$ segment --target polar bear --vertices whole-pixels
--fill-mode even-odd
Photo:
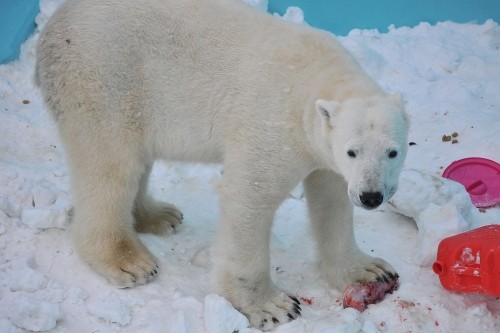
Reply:
[[[360,67],[329,33],[279,20],[235,0],[82,0],[66,2],[52,17],[39,38],[35,79],[58,126],[70,165],[74,211],[74,240],[79,253],[94,269],[119,287],[130,287],[148,282],[158,274],[158,262],[140,241],[136,232],[165,234],[179,226],[183,216],[173,205],[159,202],[147,194],[148,177],[155,159],[189,162],[223,163],[224,171],[220,187],[220,225],[215,270],[218,292],[249,318],[253,326],[266,330],[301,315],[298,302],[276,287],[271,280],[269,247],[271,227],[276,209],[299,182],[303,181],[313,229],[318,244],[321,268],[332,287],[341,289],[350,284],[391,279],[395,270],[383,260],[366,255],[356,245],[353,233],[353,205],[372,209],[387,201],[395,193],[407,148],[408,121],[399,96],[386,94]]]

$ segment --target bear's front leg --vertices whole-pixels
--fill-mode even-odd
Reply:
[[[330,285],[342,291],[349,286],[368,286],[369,290],[382,289],[382,294],[371,300],[370,295],[360,295],[369,303],[375,303],[383,298],[385,291],[389,291],[397,286],[397,275],[392,266],[382,259],[370,256],[362,252],[358,247],[355,241],[353,226],[353,206],[347,195],[347,185],[342,177],[329,170],[317,170],[309,175],[304,181],[304,187],[311,219],[313,226],[313,231],[319,247],[320,266]]]
[[[301,310],[298,300],[277,289],[272,282],[270,274],[270,236],[274,213],[293,185],[290,185],[290,179],[284,180],[281,175],[267,174],[265,167],[261,168],[255,163],[240,163],[240,160],[233,163],[225,163],[220,192],[221,205],[220,218],[220,227],[218,243],[216,269],[216,280],[218,292],[230,301],[234,307],[247,316],[252,326],[265,331],[270,330],[278,325],[292,320],[299,316]]]

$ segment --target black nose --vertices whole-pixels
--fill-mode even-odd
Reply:
[[[363,205],[368,208],[375,208],[382,204],[383,200],[383,195],[379,192],[363,192],[360,196],[360,200]]]

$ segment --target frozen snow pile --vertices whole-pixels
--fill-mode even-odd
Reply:
[[[51,330],[55,328],[58,320],[62,319],[64,315],[59,305],[28,296],[18,295],[12,298],[11,303],[6,305],[10,308],[15,309],[15,311],[11,311],[9,318],[14,325],[29,331],[39,332]]]
[[[467,192],[461,184],[444,178],[423,173],[416,170],[403,170],[400,181],[400,189],[389,202],[389,206],[392,210],[415,220],[418,228],[418,245],[414,259],[418,265],[429,265],[436,259],[436,249],[443,238],[468,230],[473,223],[476,216],[476,211]]]
[[[215,294],[211,294],[205,297],[205,309],[204,313],[205,325],[207,333],[230,333],[242,330],[249,326],[249,322],[247,318],[239,312],[233,308],[231,304],[224,298]]]
[[[293,22],[298,24],[307,25],[307,24],[304,19],[304,14],[301,8],[293,6],[291,6],[286,9],[285,13],[282,17],[278,13],[274,13],[273,16],[277,17],[281,17],[281,18],[287,21]]]
[[[292,22],[299,24],[307,24],[304,20],[304,14],[301,8],[293,6],[287,8],[285,15],[281,16],[277,13],[274,13],[273,16]],[[268,10],[268,0],[242,0],[246,3],[252,6],[254,6],[265,12],[269,11]]]
[[[417,170],[409,169],[402,171],[400,179],[400,186],[402,190],[399,190],[389,202],[390,207],[395,211],[401,214],[417,220],[420,214],[426,210],[431,205],[443,206],[448,205],[452,206],[463,219],[468,228],[472,223],[474,208],[470,198],[463,185],[451,180],[441,177],[423,173]]]
[[[32,257],[27,258],[19,258],[16,261],[4,263],[0,265],[0,285],[9,287],[1,294],[0,305],[0,309],[7,309],[11,311],[6,311],[7,318],[16,326],[31,331],[39,332],[50,330],[56,327],[58,321],[64,317],[64,313],[59,304],[48,299],[33,297],[33,295],[39,293],[47,288],[50,280],[44,274],[37,270],[35,259]]]
[[[302,318],[280,327],[275,331],[288,333],[351,332],[500,332],[500,301],[493,297],[450,293],[444,290],[430,267],[440,238],[466,229],[500,221],[500,208],[492,208],[481,214],[471,205],[462,187],[439,177],[444,167],[461,158],[477,156],[499,161],[498,132],[500,125],[500,27],[493,20],[482,24],[443,23],[433,26],[424,23],[414,28],[391,28],[388,34],[357,30],[339,39],[354,55],[365,69],[389,92],[402,91],[412,123],[406,168],[417,170],[403,172],[399,191],[389,205],[373,212],[355,209],[355,231],[359,246],[367,253],[386,258],[400,274],[400,288],[382,302],[370,306],[362,313],[341,307],[342,292],[329,289],[316,270],[314,247],[308,227],[304,198],[298,188],[277,212],[272,237],[272,277],[280,287],[302,300]],[[35,56],[34,47],[38,32],[24,44],[20,60],[0,66],[0,332],[49,331],[53,332],[196,333],[228,332],[255,333],[259,331],[245,328],[247,321],[224,299],[212,293],[210,256],[217,227],[218,212],[216,191],[221,175],[221,168],[176,164],[156,164],[151,181],[153,195],[159,199],[174,203],[184,212],[185,222],[176,234],[165,237],[144,235],[140,238],[158,259],[162,270],[158,279],[146,285],[131,289],[117,289],[93,272],[74,253],[70,235],[71,221],[68,172],[57,131],[32,82]],[[62,0],[43,0],[37,21],[42,28]],[[443,142],[440,137],[458,132],[457,143]],[[268,1],[250,1],[264,10]]]

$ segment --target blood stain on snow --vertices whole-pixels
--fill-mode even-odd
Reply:
[[[300,297],[300,301],[306,304],[311,305],[313,304],[314,297],[312,298]]]

